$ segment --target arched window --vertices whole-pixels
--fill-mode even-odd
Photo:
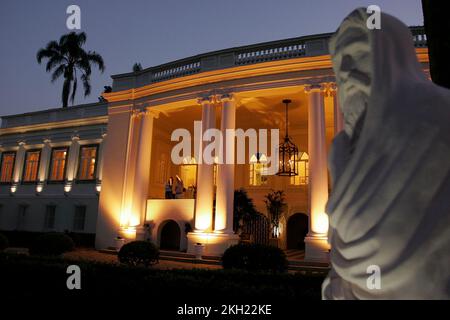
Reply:
[[[258,186],[267,185],[268,180],[267,169],[267,158],[265,154],[261,153],[257,153],[252,155],[250,159],[250,165],[249,184],[252,186]]]
[[[296,167],[298,171],[298,175],[296,176],[292,176],[290,179],[290,184],[293,185],[307,185],[308,183],[308,175],[309,177],[308,169],[308,165],[309,157],[307,153],[303,152],[297,161],[297,165]]]
[[[194,187],[196,186],[197,170],[197,162],[195,158],[193,157],[186,157],[183,159],[183,163],[180,167],[180,176],[182,180],[185,187],[187,188]]]

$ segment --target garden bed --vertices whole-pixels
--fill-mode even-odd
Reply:
[[[57,258],[37,257],[0,253],[0,281],[3,290],[11,296],[32,296],[44,294],[58,296],[100,296],[104,297],[141,296],[151,299],[189,302],[194,300],[198,302],[237,300],[267,302],[278,300],[287,302],[302,299],[321,299],[320,289],[324,277],[318,276],[305,276],[298,274],[280,274],[254,273],[232,270],[210,270],[200,269],[184,270],[180,269],[162,270],[151,268],[131,267],[109,263],[105,263]],[[81,270],[81,290],[68,290],[66,286],[67,276],[67,267],[72,264],[77,264]]]

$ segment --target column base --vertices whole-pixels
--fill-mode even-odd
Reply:
[[[329,254],[330,246],[327,241],[327,236],[306,236],[304,240],[305,244],[305,261],[319,262],[328,263],[330,262]]]
[[[195,247],[196,243],[200,243],[204,245],[204,255],[215,256],[222,256],[226,249],[233,245],[238,244],[239,240],[239,236],[235,234],[224,233],[206,232],[191,232],[187,234],[188,245],[187,249],[187,253],[192,254],[196,254]]]
[[[137,227],[120,227],[120,228],[118,231],[118,235],[124,239],[126,243],[137,240],[136,238],[137,234]]]

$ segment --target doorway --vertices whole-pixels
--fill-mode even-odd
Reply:
[[[308,215],[301,213],[296,213],[289,217],[287,224],[287,249],[305,250],[305,246],[304,239],[308,232]]]
[[[160,249],[165,250],[175,250],[179,251],[180,249],[180,242],[181,232],[177,222],[173,220],[168,220],[163,226],[161,229],[160,242]]]

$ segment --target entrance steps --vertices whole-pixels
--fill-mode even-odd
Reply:
[[[330,268],[328,263],[308,261],[304,261],[305,255],[304,250],[286,250],[285,252],[288,259],[288,270],[305,274],[326,275]],[[221,265],[220,257],[216,256],[203,256],[201,260],[196,259],[194,255],[182,251],[160,250],[159,259],[163,260],[196,264]],[[112,249],[107,249],[103,250],[100,250],[100,252],[118,255],[117,251]]]
[[[164,260],[180,262],[195,263],[207,264],[212,265],[221,265],[221,257],[215,256],[202,256],[202,259],[196,259],[194,255],[193,254],[189,254],[185,252],[166,250],[160,250],[160,260]]]

